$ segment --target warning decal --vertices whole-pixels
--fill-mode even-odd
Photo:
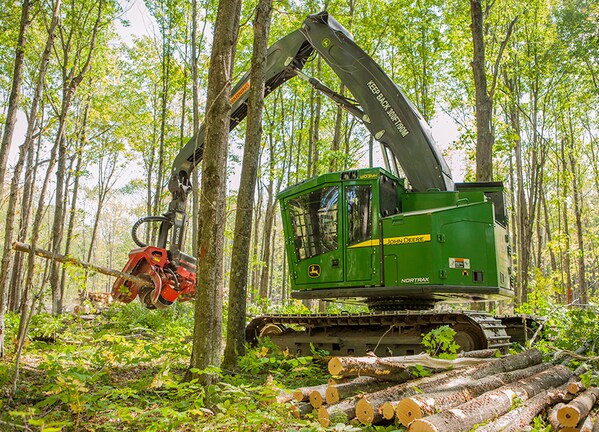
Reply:
[[[449,258],[449,268],[462,269],[470,269],[470,259],[464,258]]]

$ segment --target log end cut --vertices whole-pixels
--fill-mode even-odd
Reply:
[[[302,402],[304,399],[304,394],[301,389],[298,389],[293,392],[293,398],[298,402]]]
[[[574,395],[580,392],[585,390],[585,385],[581,382],[572,382],[570,383],[569,383],[567,388],[569,393]]]
[[[422,418],[424,415],[420,405],[411,398],[405,398],[398,403],[396,407],[395,412],[400,421],[404,426],[408,426],[414,420]]]
[[[334,386],[329,386],[326,390],[325,397],[327,404],[330,405],[337,403],[340,401],[339,392]]]
[[[395,416],[395,409],[396,403],[389,402],[385,402],[382,406],[381,411],[381,413],[384,419],[388,420],[392,420]]]
[[[317,414],[318,420],[322,427],[327,427],[331,425],[329,414],[327,409],[323,406],[322,406],[317,410]]]
[[[310,404],[316,409],[320,408],[323,404],[323,400],[322,396],[320,392],[315,390],[310,393],[309,400]]]
[[[411,424],[410,423],[409,432],[441,432],[435,425],[429,422],[424,418],[414,420]]]
[[[575,427],[579,422],[581,418],[580,411],[576,407],[569,405],[565,405],[559,409],[557,413],[557,418],[559,422],[562,426],[569,427]]]
[[[373,421],[375,416],[373,406],[366,398],[361,398],[358,402],[355,409],[356,417],[361,423],[366,424],[371,424]]]
[[[333,376],[341,376],[344,368],[342,363],[340,359],[336,357],[334,357],[329,361],[328,366],[329,373]]]

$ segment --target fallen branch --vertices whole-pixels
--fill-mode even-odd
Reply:
[[[33,253],[40,257],[65,264],[72,265],[110,276],[123,279],[134,283],[140,286],[154,287],[154,284],[145,279],[137,277],[133,275],[82,261],[71,256],[58,254],[42,249],[36,248],[32,251],[30,245],[16,241],[12,243],[12,248],[18,251],[28,253]]]

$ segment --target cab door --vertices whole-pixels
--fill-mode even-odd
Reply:
[[[343,283],[343,249],[339,240],[340,200],[341,187],[336,184],[318,187],[288,199],[284,204],[284,219],[289,220],[291,236],[287,238],[287,248],[294,284],[297,289],[307,289],[330,288]]]
[[[373,187],[371,183],[355,181],[346,183],[344,187],[343,234],[345,248],[345,267],[344,272],[345,280],[348,286],[380,285],[379,250],[379,244],[377,224],[378,220],[374,213],[374,205]]]

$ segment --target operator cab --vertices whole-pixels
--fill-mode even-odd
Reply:
[[[456,299],[464,301],[504,298],[511,295],[502,184],[470,184],[461,191],[444,191],[410,192],[404,186],[404,181],[381,168],[370,168],[321,175],[287,189],[279,195],[292,285],[292,296],[296,298],[360,298],[375,309],[426,308],[439,301]]]

